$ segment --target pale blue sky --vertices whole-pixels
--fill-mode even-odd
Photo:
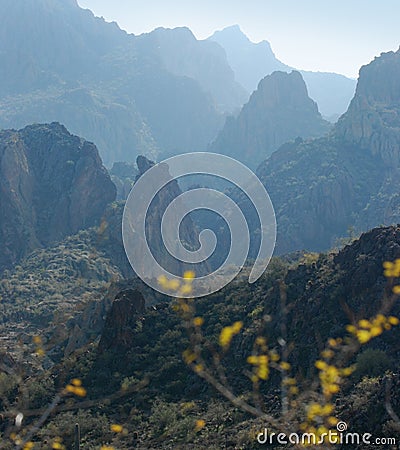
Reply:
[[[159,26],[171,28],[179,26],[188,26],[199,39],[206,38],[216,30],[238,23],[252,41],[268,40],[278,58],[287,64],[300,69],[330,71],[356,77],[360,66],[367,63],[383,51],[397,50],[400,44],[400,0],[246,0],[146,0],[78,0],[79,4],[110,21],[115,21],[126,31],[136,34],[150,31]]]

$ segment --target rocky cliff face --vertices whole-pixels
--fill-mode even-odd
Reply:
[[[129,351],[134,344],[134,339],[135,331],[140,330],[141,324],[145,310],[145,301],[143,296],[138,290],[128,289],[118,293],[113,302],[109,311],[101,337],[98,348],[99,353],[101,354],[107,351],[117,351],[121,353],[125,351]]]
[[[400,76],[400,49],[396,52],[384,53],[369,64],[361,68],[359,81],[357,87],[356,94],[350,105],[348,112],[341,118],[336,127],[336,135],[346,141],[365,149],[374,155],[378,155],[389,167],[398,167],[400,163]]]
[[[302,248],[318,250],[326,249],[334,245],[337,238],[346,234],[346,230],[352,226],[361,232],[377,225],[398,223],[400,216],[400,205],[398,189],[399,174],[400,118],[398,114],[399,102],[400,54],[391,52],[383,55],[361,70],[356,94],[348,111],[341,119],[329,136],[309,142],[298,142],[284,145],[258,168],[258,173],[268,190],[276,209],[278,225],[278,251],[284,252]]]
[[[31,125],[19,131],[10,130],[0,132],[0,240],[3,250],[0,256],[0,267],[5,267],[15,262],[28,252],[37,247],[46,246],[80,230],[98,223],[107,205],[115,199],[116,190],[101,162],[97,149],[94,145],[69,133],[63,126],[55,123],[49,125]]]
[[[249,101],[243,108],[237,118],[229,118],[215,141],[210,147],[212,151],[229,155],[240,160],[253,168],[285,142],[300,137],[306,138],[321,136],[329,130],[329,124],[320,116],[316,103],[308,97],[307,89],[301,75],[294,71],[289,74],[282,72],[276,72],[264,78],[259,84],[258,88],[252,95]]]

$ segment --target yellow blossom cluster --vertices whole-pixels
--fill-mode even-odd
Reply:
[[[263,336],[256,337],[254,354],[249,356],[247,359],[248,363],[254,366],[252,380],[255,384],[259,379],[263,380],[267,380],[269,376],[270,370],[270,363],[279,361],[280,357],[275,351],[268,351],[266,340]],[[283,371],[290,369],[290,365],[286,362],[281,362],[279,368]]]
[[[33,343],[34,343],[36,347],[35,352],[38,356],[42,357],[45,355],[45,351],[43,347],[43,342],[41,337],[39,336],[34,336],[33,339]]]
[[[258,379],[267,380],[269,375],[269,356],[267,355],[263,355],[255,356],[257,355],[252,355],[247,358],[247,362],[255,366],[255,370],[252,379],[255,383]]]
[[[159,285],[166,290],[173,292],[177,292],[181,295],[189,295],[192,291],[192,283],[195,277],[195,273],[192,271],[185,271],[183,277],[183,282],[182,282],[175,278],[169,279],[164,275],[159,276],[157,280]]]
[[[383,263],[385,277],[390,278],[399,278],[400,276],[400,259],[397,259],[393,262],[387,261]],[[393,291],[396,295],[400,294],[400,285],[397,285],[393,287]]]
[[[233,325],[225,327],[222,329],[219,337],[219,342],[221,347],[225,350],[229,348],[232,338],[239,333],[243,326],[243,322],[239,321],[238,321],[233,324]]]
[[[316,368],[320,371],[319,375],[322,391],[326,398],[330,398],[334,394],[338,393],[340,389],[340,384],[343,377],[347,377],[351,375],[355,369],[354,367],[339,368],[333,365],[329,364],[325,361],[321,360],[317,360],[315,364]]]
[[[399,325],[399,318],[392,316],[387,317],[381,314],[379,314],[370,320],[363,319],[359,321],[356,325],[349,325],[346,327],[347,331],[354,335],[362,345],[366,343],[373,338],[380,335],[386,330],[390,330],[394,326]]]
[[[71,383],[66,386],[65,390],[66,392],[74,394],[79,397],[85,397],[87,392],[85,388],[81,386],[83,385],[82,384],[81,380],[74,378],[71,382]]]

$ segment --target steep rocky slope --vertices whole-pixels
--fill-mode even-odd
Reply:
[[[153,159],[157,158],[160,154],[202,149],[213,139],[223,122],[217,105],[231,101],[230,109],[237,100],[240,104],[241,89],[235,82],[223,51],[215,44],[203,44],[187,33],[171,32],[172,40],[171,45],[182,49],[187,65],[168,66],[168,55],[173,51],[167,45],[160,49],[157,43],[161,32],[138,37],[125,33],[114,23],[106,23],[103,19],[95,18],[90,11],[81,9],[75,1],[50,0],[20,1],[2,0],[0,12],[0,52],[5,62],[0,69],[0,128],[20,128],[30,123],[57,121],[66,125],[69,130],[96,143],[105,164],[110,167],[114,161],[134,161],[138,154],[145,154]],[[215,68],[207,79],[200,60],[207,61],[207,68],[212,61]],[[194,61],[189,58],[193,50],[197,56]],[[223,98],[213,98],[220,93]]]
[[[49,125],[32,125],[18,131],[10,130],[0,132],[0,241],[2,245],[2,252],[0,256],[0,269],[9,266],[35,248],[48,245],[80,230],[98,224],[107,205],[115,199],[116,190],[106,170],[103,166],[96,147],[91,143],[72,135],[61,124],[53,123]]]
[[[210,147],[211,151],[225,154],[238,159],[253,168],[257,167],[260,162],[266,158],[282,144],[298,137],[306,138],[321,136],[329,130],[329,124],[323,120],[314,101],[309,98],[306,86],[299,72],[294,71],[289,74],[282,72],[275,72],[261,80],[257,89],[251,96],[249,101],[242,109],[237,118],[229,117],[224,127]]]
[[[325,249],[334,245],[337,238],[346,234],[346,230],[351,226],[361,231],[380,224],[399,223],[400,206],[398,188],[399,164],[400,121],[398,113],[400,102],[400,79],[399,52],[388,52],[362,68],[356,94],[347,113],[342,117],[329,136],[309,142],[297,142],[284,145],[258,168],[258,173],[269,192],[275,207],[278,223],[278,252],[284,252],[300,248]]]

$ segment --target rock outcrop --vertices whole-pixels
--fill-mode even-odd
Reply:
[[[0,268],[10,266],[35,248],[45,246],[61,240],[66,236],[99,223],[107,205],[115,199],[116,190],[106,170],[103,166],[96,147],[91,143],[72,135],[61,124],[53,123],[49,125],[31,125],[19,131],[9,130],[0,132],[0,240],[2,247],[0,258]]]
[[[399,169],[400,147],[400,83],[400,53],[389,52],[376,59],[361,70],[356,94],[348,111],[340,120],[330,135],[310,142],[299,141],[284,145],[258,168],[258,174],[267,188],[273,202],[277,216],[278,229],[277,252],[286,252],[302,248],[313,250],[324,250],[333,246],[338,239],[346,234],[350,226],[360,232],[381,224],[391,225],[400,222],[400,198],[398,190],[400,175]]]
[[[279,146],[288,141],[300,137],[305,138],[321,136],[329,130],[329,124],[322,119],[315,102],[308,97],[306,86],[299,72],[294,71],[289,74],[284,72],[276,72],[264,78],[250,98],[249,102],[244,106],[237,118],[231,117],[227,120],[225,126],[215,141],[210,147],[212,151],[225,154],[238,159],[254,168],[264,159],[271,155]]]
[[[400,49],[396,52],[390,52],[382,54],[369,64],[361,68],[359,81],[357,87],[356,94],[349,107],[348,111],[339,121],[336,127],[336,135],[345,141],[358,146],[373,154],[379,156],[388,167],[398,167],[400,163],[400,66]]]
[[[143,296],[138,290],[128,289],[118,293],[113,302],[109,311],[101,337],[98,348],[99,355],[105,352],[114,351],[118,353],[122,353],[131,349],[134,345],[134,341],[135,331],[140,330],[140,324],[143,319],[143,315],[145,311],[145,301]]]

